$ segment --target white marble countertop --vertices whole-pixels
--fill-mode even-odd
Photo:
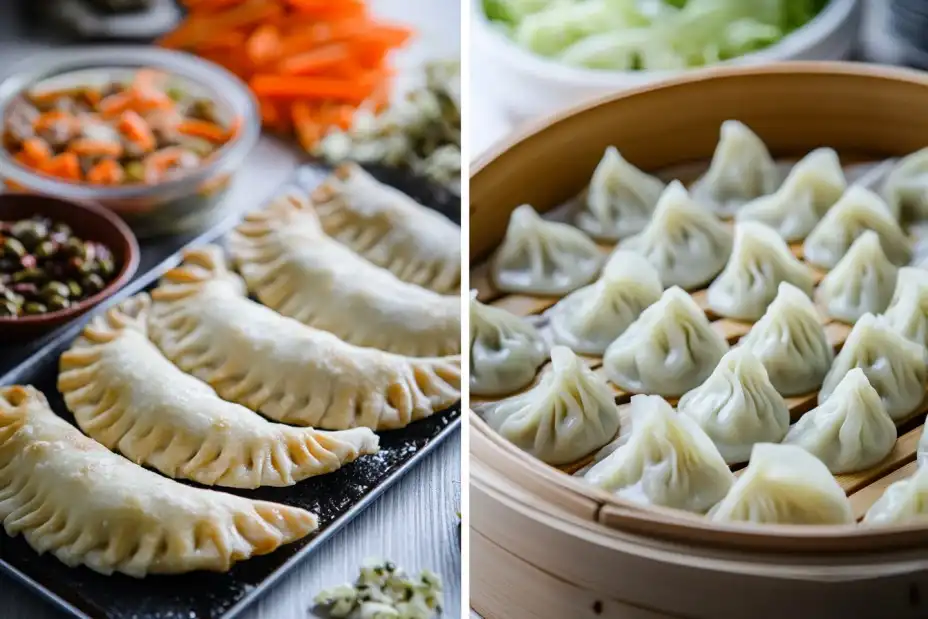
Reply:
[[[262,599],[242,615],[243,619],[308,619],[312,599],[319,590],[353,580],[362,561],[369,556],[386,556],[412,573],[427,567],[440,574],[445,584],[445,618],[459,618],[461,605],[460,568],[460,535],[456,511],[459,507],[461,443],[458,432],[447,440],[403,479],[304,562]],[[457,55],[460,44],[460,6],[458,0],[373,0],[374,10],[386,17],[416,26],[420,35],[395,61],[401,70],[417,66],[426,58]],[[260,203],[273,189],[285,181],[298,161],[297,154],[276,140],[264,138],[249,158],[233,199],[245,209]],[[20,586],[0,575],[0,618],[5,619],[58,619],[64,616]],[[21,58],[44,47],[42,43],[25,41],[9,31],[9,22],[0,25],[0,60]]]

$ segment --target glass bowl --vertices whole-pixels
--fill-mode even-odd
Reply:
[[[195,96],[213,99],[218,120],[227,124],[237,117],[241,119],[241,127],[237,136],[218,150],[201,166],[175,178],[156,184],[140,184],[112,187],[73,183],[41,175],[15,161],[7,150],[0,147],[0,177],[15,184],[23,191],[49,195],[72,201],[97,203],[119,214],[134,230],[140,238],[200,229],[224,215],[224,200],[234,176],[260,135],[260,121],[255,100],[244,83],[225,69],[188,54],[151,47],[121,46],[117,47],[63,48],[37,54],[14,66],[0,82],[0,118],[5,119],[13,107],[23,101],[22,94],[26,91],[52,90],[128,77],[140,68],[156,68],[170,74],[173,82]]]

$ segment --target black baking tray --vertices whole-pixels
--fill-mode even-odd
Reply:
[[[236,616],[358,514],[460,426],[460,406],[456,405],[404,429],[380,433],[381,452],[361,459],[331,474],[307,480],[287,488],[266,488],[250,491],[224,489],[220,491],[307,508],[319,516],[320,528],[305,539],[267,555],[241,562],[226,574],[198,573],[175,576],[152,576],[140,580],[121,575],[103,576],[83,567],[68,568],[51,555],[37,555],[20,536],[9,538],[0,526],[0,571],[11,576],[57,607],[81,619],[228,619]],[[0,379],[0,385],[31,383],[46,394],[55,412],[73,424],[73,420],[56,389],[58,356],[67,349],[91,316],[86,316],[52,335],[51,341]],[[459,222],[461,200],[452,194],[406,174],[383,169],[371,169],[374,175]],[[179,254],[175,254],[116,294],[92,315],[138,292],[153,287],[161,275],[180,261]],[[313,165],[299,169],[290,183],[280,188],[308,191],[323,179],[328,170]],[[217,241],[239,221],[238,217],[225,221],[191,242],[188,247]]]

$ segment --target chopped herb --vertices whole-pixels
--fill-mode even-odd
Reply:
[[[341,619],[430,619],[441,614],[442,583],[438,575],[426,569],[416,577],[408,577],[403,569],[388,561],[368,559],[361,568],[360,574],[354,585],[342,585],[320,592],[314,600],[317,605],[324,608],[330,617]]]

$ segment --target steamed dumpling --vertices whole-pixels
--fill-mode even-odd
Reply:
[[[841,196],[847,185],[836,151],[829,148],[820,148],[811,152],[794,166],[780,188],[771,195],[762,197],[747,204],[737,213],[737,221],[755,221],[765,224],[773,229],[788,242],[804,239],[827,211]]]
[[[889,211],[885,202],[877,195],[861,187],[855,186],[850,188],[817,225],[804,243],[804,254],[806,261],[827,269],[833,268],[849,249],[854,240],[868,230],[872,230],[879,236],[883,250],[888,258],[897,265],[904,265],[908,263],[912,254],[910,244],[903,231]]]
[[[659,301],[647,308],[633,324],[606,349],[603,362],[606,375],[617,385],[628,392],[658,394],[667,397],[677,397],[698,386],[707,378],[729,348],[727,342],[711,326],[705,314],[688,294],[678,287],[672,287],[665,291]]]
[[[731,251],[732,241],[731,231],[711,213],[696,204],[679,181],[673,181],[661,195],[651,222],[641,233],[626,240],[620,247],[643,255],[657,270],[664,286],[679,286],[686,289],[698,288],[712,279],[723,267]]]
[[[763,443],[754,446],[749,464],[727,495],[710,513],[710,519],[719,522],[747,522],[758,524],[824,525],[849,524],[854,522],[852,508],[844,491],[823,463],[805,450],[795,446]]]
[[[923,400],[927,374],[924,347],[909,341],[892,329],[882,317],[866,314],[856,323],[823,383],[818,399],[821,405],[830,398],[845,375],[855,367],[861,368],[871,384],[880,395],[887,413],[894,420],[904,419],[917,409]]]
[[[884,318],[889,327],[909,340],[924,346],[928,347],[928,271],[920,268],[910,267],[899,268],[895,290],[888,307],[884,314]]]
[[[727,353],[707,380],[700,386],[684,395],[678,403],[678,412],[693,419],[713,441],[727,463],[747,462],[755,442],[781,442],[789,429],[790,414],[784,399],[774,388],[762,363],[747,348],[737,348]]]
[[[816,291],[817,299],[820,304],[832,318],[852,324],[866,313],[878,314],[887,308],[895,288],[898,268],[885,256],[877,233],[868,230],[855,240],[848,251],[831,272],[827,274]]]
[[[658,396],[639,396],[632,397],[631,404],[632,429],[625,444],[593,466],[583,477],[586,481],[619,497],[640,504],[670,507],[703,514],[724,497],[733,483],[734,477],[711,440],[701,428],[689,417],[676,414],[668,403]]]
[[[595,243],[583,232],[567,224],[543,220],[530,205],[522,205],[512,212],[504,241],[493,258],[491,268],[492,278],[498,289],[505,292],[547,295],[563,295],[590,282],[597,276],[603,261],[603,255]]]
[[[693,196],[699,203],[708,206],[719,216],[730,217],[746,202],[774,192],[779,181],[779,175],[775,164],[765,144],[749,127],[739,121],[729,120],[722,124],[718,143],[708,170],[692,187]]]
[[[739,342],[739,347],[749,350],[763,363],[771,382],[779,393],[786,396],[799,395],[813,391],[821,385],[834,359],[834,353],[814,305],[807,295],[796,287],[784,282],[780,284],[777,295],[763,316]]]
[[[896,427],[884,407],[879,395],[869,382],[861,368],[854,368],[845,375],[828,400],[804,415],[792,426],[783,442],[801,447],[814,455],[825,464],[832,473],[836,474],[857,472],[875,465],[884,459],[892,450],[897,437]]]
[[[647,226],[659,198],[664,189],[664,182],[643,172],[625,160],[614,146],[609,146],[606,150],[591,179],[583,209],[576,214],[575,224],[594,238],[615,241],[640,232]]]
[[[778,286],[783,282],[791,283],[808,295],[812,294],[814,283],[813,275],[807,267],[794,257],[786,243],[770,227],[754,222],[736,223],[734,248],[725,269],[708,288],[707,295],[708,307],[719,315],[742,320],[756,320],[763,315],[767,307],[777,294]]]
[[[602,355],[608,346],[637,319],[644,309],[656,302],[661,296],[663,289],[658,273],[642,256],[628,251],[616,250],[609,259],[600,278],[592,284],[573,292],[556,304],[550,311],[550,326],[556,343],[564,345],[581,354]]]
[[[881,194],[885,199],[895,219],[907,221],[920,221],[928,218],[928,148],[923,148],[899,161],[886,178],[881,189]]]
[[[893,483],[885,490],[883,494],[869,509],[862,520],[862,524],[869,525],[879,525],[898,524],[918,521],[923,523],[928,515],[928,466],[923,465],[918,467],[911,477]]]
[[[485,415],[487,423],[513,444],[548,464],[557,465],[572,463],[592,453],[613,439],[619,430],[620,418],[611,389],[600,379],[568,348],[559,346],[551,349],[552,371],[543,377],[537,386],[524,393],[502,401],[489,408]]]
[[[470,392],[476,395],[493,396],[504,395],[518,390],[532,382],[538,369],[548,357],[548,346],[535,327],[526,321],[502,309],[482,304],[476,298],[476,293],[472,293],[470,304]]]

